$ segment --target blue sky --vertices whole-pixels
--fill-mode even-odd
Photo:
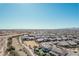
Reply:
[[[0,4],[0,29],[52,29],[67,28],[78,27],[79,29],[79,4],[69,3],[69,4],[67,3],[63,4],[65,3],[61,4],[63,3],[53,3],[49,4],[51,3],[43,4],[30,4],[26,3],[28,4]]]

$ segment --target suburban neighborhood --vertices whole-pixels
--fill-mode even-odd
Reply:
[[[79,29],[32,29],[34,30],[30,29],[29,30],[27,29],[23,29],[25,30],[21,29],[15,29],[17,30],[13,29],[15,30],[0,30],[0,55],[5,56],[79,56]]]

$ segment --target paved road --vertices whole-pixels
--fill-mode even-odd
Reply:
[[[19,37],[19,40],[20,44],[26,49],[28,55],[30,56],[34,56],[34,55],[30,48],[23,44],[21,40],[21,37],[20,36],[24,35],[26,33],[22,34],[17,34],[5,36],[0,36],[0,38],[1,38],[5,39],[5,44],[2,48],[2,50],[0,54],[0,55],[7,55],[7,53],[5,54],[5,51],[7,47],[7,42],[8,40],[7,39],[11,37],[12,38]]]
[[[0,36],[0,56],[3,56],[8,54],[7,52],[6,54],[7,45],[7,41],[9,40],[6,40],[10,37],[13,37],[21,35],[24,35],[22,34],[16,34],[12,35]]]

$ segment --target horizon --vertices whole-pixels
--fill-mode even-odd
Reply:
[[[57,30],[61,29],[59,30],[66,29],[79,29],[79,27],[77,28],[60,28],[56,29],[58,28],[54,29],[56,28],[52,29],[19,29],[21,28],[17,29],[15,28],[13,29],[12,28],[6,29],[0,29],[0,30]]]
[[[17,3],[18,4],[12,3],[13,4],[5,3],[5,4],[3,3],[1,4],[0,5],[0,29],[57,29],[72,28],[79,28],[79,3],[43,3],[39,4],[25,3],[27,4],[23,3],[25,4]]]

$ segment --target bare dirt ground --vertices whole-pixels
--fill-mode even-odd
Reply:
[[[37,42],[33,41],[24,41],[24,44],[31,47],[32,48],[35,46],[39,46],[39,44]]]
[[[15,51],[21,56],[26,56],[27,54],[23,51],[21,51],[23,48],[19,43],[17,39],[15,38],[13,38],[12,45],[13,46],[15,47]]]

